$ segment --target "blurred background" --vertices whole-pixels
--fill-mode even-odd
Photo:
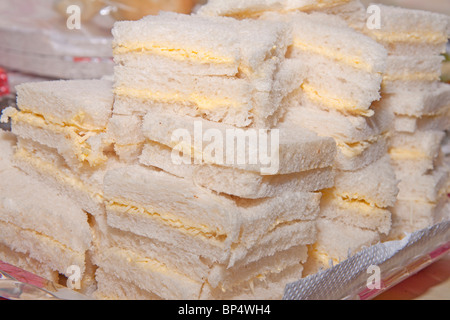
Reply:
[[[440,13],[444,13],[450,16],[450,0],[374,0],[370,1],[366,0],[362,0],[363,3],[367,5],[371,3],[381,3],[389,5],[395,5],[408,8],[424,10],[432,11]]]
[[[13,0],[0,0],[0,111],[4,106],[14,104],[14,89],[16,85],[24,82],[57,79],[85,79],[100,78],[113,73],[111,28],[116,20],[137,20],[147,15],[156,14],[161,10],[189,13],[206,2],[206,0]],[[373,1],[363,0],[365,4],[376,2],[450,14],[450,0],[378,0]],[[76,12],[67,9],[74,5],[80,8],[80,19],[78,27],[74,21]],[[444,68],[449,76],[444,76],[444,81],[450,81],[450,62]]]

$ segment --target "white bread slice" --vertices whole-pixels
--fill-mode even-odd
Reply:
[[[345,260],[348,256],[356,253],[365,247],[375,244],[379,241],[379,234],[376,232],[354,227],[347,224],[337,222],[333,220],[319,218],[318,221],[318,239],[315,245],[317,248],[321,248],[331,256],[340,260]]]
[[[284,24],[265,21],[238,21],[232,18],[191,16],[172,13],[163,13],[157,16],[150,16],[136,22],[117,22],[113,30],[114,38],[114,54],[118,63],[115,72],[115,93],[119,96],[115,108],[115,113],[123,113],[123,109],[131,107],[123,104],[143,105],[150,104],[175,107],[179,112],[204,116],[211,120],[223,122],[242,127],[253,125],[260,127],[269,128],[276,124],[282,98],[290,92],[284,85],[287,79],[297,78],[298,70],[283,65],[285,53],[291,40],[289,27]],[[172,62],[169,66],[161,60],[161,56]],[[216,73],[212,66],[218,65]],[[173,67],[174,62],[182,65]],[[136,110],[138,106],[131,106]]]
[[[75,202],[85,211],[93,215],[104,214],[103,183],[103,179],[106,169],[123,165],[110,157],[108,163],[102,167],[91,170],[85,170],[76,173],[66,166],[63,158],[53,149],[44,146],[32,141],[28,140],[19,139],[18,148],[14,155],[14,161],[19,168],[28,174],[36,178],[60,193],[69,197]]]
[[[56,190],[50,188],[27,175],[15,168],[11,167],[10,170],[0,173],[0,187],[2,190],[0,197],[0,221],[17,226],[24,229],[36,231],[37,233],[51,237],[74,251],[83,252],[87,251],[91,244],[90,230],[85,212],[74,202],[68,198],[59,194]]]
[[[62,80],[58,81],[48,81],[22,84],[16,87],[17,93],[17,104],[20,110],[26,112],[36,114],[41,116],[50,123],[70,125],[76,126],[86,131],[93,130],[100,130],[105,129],[111,114],[114,99],[112,89],[112,82],[107,80],[73,80],[67,81]]]
[[[370,107],[372,102],[380,99],[380,90],[382,79],[382,74],[385,70],[386,66],[387,53],[385,48],[372,39],[352,29],[342,20],[336,17],[318,13],[307,14],[299,12],[287,15],[278,15],[266,14],[264,18],[291,22],[293,26],[293,44],[289,51],[289,57],[300,60],[308,66],[305,79],[295,99],[299,100],[300,104],[312,104],[328,110],[337,110],[345,114],[369,116],[374,114]]]
[[[137,255],[134,251],[117,248],[104,248],[95,255],[95,262],[106,274],[114,274],[123,281],[133,284],[143,290],[154,294],[164,299],[183,300],[194,300],[198,299],[199,293],[201,291],[202,283],[193,280],[181,274],[176,270],[168,268],[157,261],[153,260]]]
[[[407,116],[396,115],[394,123],[395,131],[399,132],[408,133],[413,133],[416,131],[446,131],[450,130],[450,109],[448,106],[445,110],[441,111],[437,114],[420,116],[420,118]]]
[[[124,146],[138,144],[146,142],[142,132],[142,118],[136,115],[125,115],[113,114],[109,121],[107,130],[108,138],[112,140],[116,145]]]
[[[333,265],[337,264],[365,248],[380,242],[380,234],[377,232],[356,227],[340,222],[328,219],[319,218],[318,223],[318,239],[316,243],[309,248],[309,258],[305,265],[305,276],[316,272],[321,269],[326,269]]]
[[[383,86],[394,85],[394,87],[398,81],[405,82],[409,85],[415,82],[421,85],[425,82],[432,83],[440,80],[440,78],[442,71],[442,63],[445,57],[437,55],[438,56],[389,56],[387,59],[387,64],[386,71],[383,76]]]
[[[315,11],[322,12],[326,14],[331,15],[337,16],[342,19],[346,21],[349,26],[354,29],[359,31],[363,30],[363,29],[367,22],[367,10],[364,4],[359,0],[351,0],[345,3],[329,8],[314,10]]]
[[[10,133],[12,132],[0,130],[0,151],[1,149],[0,156],[0,172],[10,169],[13,156],[15,149],[14,149],[17,143],[17,139],[14,134]]]
[[[212,288],[206,283],[203,288],[200,298],[202,300],[238,300],[242,301],[249,300],[281,300],[284,295],[286,285],[299,280],[302,276],[303,266],[302,264],[297,264],[286,269],[280,272],[271,274],[262,279],[256,279],[251,283],[243,287],[236,287],[231,290],[225,291],[219,288]]]
[[[300,192],[313,192],[332,187],[334,184],[334,173],[331,167],[306,171],[284,175],[266,176],[253,172],[215,165],[182,164],[173,164],[171,157],[173,149],[159,143],[147,142],[139,159],[141,164],[158,168],[177,176],[191,180],[197,185],[217,192],[249,199],[256,199],[276,196],[281,193],[293,191]]]
[[[192,252],[186,248],[179,248],[158,240],[140,236],[134,233],[122,231],[116,228],[110,227],[107,223],[106,215],[94,217],[92,227],[95,240],[95,247],[94,252],[100,251],[106,248],[118,248],[135,252],[138,255],[153,260],[158,261],[169,268],[177,270],[182,274],[189,277],[194,280],[201,281],[207,278],[212,262],[198,254]]]
[[[106,273],[103,269],[99,268],[96,272],[96,278],[98,285],[98,289],[94,292],[93,297],[98,300],[152,300],[161,300],[161,298],[150,292],[145,291],[141,289],[136,285],[132,283],[124,281],[116,276],[116,272],[112,273]]]
[[[281,246],[300,244],[310,241],[314,236],[313,223],[303,222],[315,218],[318,213],[320,194],[308,193],[285,193],[274,198],[254,200],[236,199],[217,195],[210,191],[193,185],[190,181],[172,176],[166,173],[138,166],[131,166],[109,171],[105,177],[105,197],[107,201],[108,224],[113,227],[183,247],[182,243],[191,242],[190,247],[192,251],[209,258],[207,254],[210,250],[212,258],[222,262],[230,260],[232,247],[235,251],[233,255],[236,259],[244,257],[249,248],[264,241],[271,242],[281,239]],[[291,234],[302,230],[303,234]],[[267,246],[266,251],[273,249]],[[290,239],[284,238],[288,234]]]
[[[308,106],[304,105],[299,107],[289,107],[283,119],[283,123],[290,123],[298,125],[317,133],[320,136],[331,137],[338,141],[353,143],[363,141],[391,130],[395,118],[392,112],[386,108],[373,108],[375,114],[371,117],[354,116],[344,115],[336,111],[330,110],[328,111],[319,109],[312,106]],[[326,122],[326,126],[322,125]]]
[[[219,16],[228,16],[238,18],[256,18],[266,11],[271,11],[283,13],[294,11],[309,11],[321,9],[330,8],[349,2],[351,0],[293,0],[249,0],[244,2],[237,0],[226,1],[216,0],[210,0],[207,4],[203,6],[198,10],[198,14],[202,15]]]
[[[388,234],[391,227],[391,213],[388,209],[370,205],[362,200],[344,198],[340,196],[333,190],[323,192],[323,195],[321,205],[320,217],[343,223],[347,225],[369,230],[375,231],[379,233]]]
[[[396,171],[399,172],[409,172],[417,174],[421,174],[434,168],[441,151],[441,145],[446,133],[442,131],[418,131],[412,134],[406,133],[395,133],[391,136],[389,154]]]
[[[73,250],[49,237],[29,229],[23,229],[11,223],[6,223],[0,220],[0,243],[7,246],[13,250],[25,254],[41,263],[46,265],[51,269],[65,275],[70,276],[71,274],[69,267],[74,265],[80,267],[81,276],[84,274],[86,257],[85,252],[78,252]]]
[[[0,261],[7,263],[16,267],[32,273],[42,278],[52,282],[57,283],[59,279],[59,273],[53,270],[46,265],[32,258],[28,255],[23,253],[12,250],[6,245],[0,244]]]
[[[384,157],[388,150],[388,142],[389,134],[387,133],[381,135],[375,136],[366,141],[362,141],[353,143],[338,142],[338,152],[335,161],[335,168],[342,171],[356,171],[366,167]]]
[[[144,134],[148,139],[173,148],[181,148],[185,155],[189,155],[201,163],[212,163],[248,171],[258,172],[265,175],[286,174],[299,172],[313,169],[329,167],[333,164],[336,151],[336,147],[332,138],[320,138],[314,133],[298,127],[286,126],[273,131],[265,131],[250,129],[244,131],[228,125],[216,123],[201,119],[177,115],[166,112],[157,114],[151,113],[144,118],[143,129]],[[222,156],[213,156],[207,152],[211,147],[206,140],[200,148],[199,144],[203,139],[203,133],[210,133],[221,140],[222,144],[219,149],[223,147]],[[260,156],[254,164],[249,155],[257,155],[262,152],[264,144],[268,145],[274,160],[268,165],[264,164]],[[237,139],[244,143],[245,155],[239,152]],[[190,141],[179,141],[175,133],[181,133]],[[276,143],[276,134],[278,134],[279,149],[270,147],[270,142]],[[255,146],[247,137],[255,137],[259,142]],[[267,132],[267,139],[258,139],[259,134]],[[234,153],[234,159],[226,156]],[[245,140],[240,139],[242,136]]]
[[[229,268],[223,265],[214,265],[211,269],[207,279],[208,284],[213,288],[219,288],[224,292],[233,290],[233,288],[240,287],[245,287],[246,284],[259,280],[263,280],[290,267],[302,264],[307,261],[307,247],[304,245],[293,247],[287,250],[281,251],[276,253],[272,256],[267,256],[248,264],[244,265],[236,266]]]
[[[143,57],[164,56],[184,64],[185,68],[191,67],[193,74],[199,70],[199,74],[235,76],[239,71],[240,67],[244,73],[253,71],[257,73],[272,57],[279,58],[283,57],[290,40],[289,26],[285,24],[278,24],[270,22],[249,20],[243,21],[222,17],[210,17],[195,15],[188,15],[166,12],[162,12],[158,15],[146,17],[138,21],[121,21],[116,23],[112,31],[114,37],[113,46],[115,59],[118,64],[133,66],[142,66],[122,57],[122,55],[133,54],[136,58]],[[209,68],[207,73],[201,72],[203,68]],[[162,67],[156,66],[156,73]]]
[[[402,90],[397,90],[396,92],[388,94],[384,94],[382,99],[376,104],[383,108],[387,108],[397,115],[403,115],[419,117],[425,115],[438,113],[450,105],[450,85],[441,82],[437,82],[432,84],[424,84],[417,90],[412,89]]]
[[[412,233],[434,225],[443,221],[449,220],[448,211],[450,201],[447,195],[445,194],[435,203],[416,201],[407,201],[399,200],[392,209],[392,219],[393,221],[392,228],[387,240],[394,240],[403,238],[408,233]]]
[[[447,205],[449,202],[448,195],[444,194],[435,202],[427,202],[416,200],[399,200],[392,209],[393,224],[395,225],[403,221],[407,225],[414,225],[416,222],[421,223],[421,228],[428,227],[440,222],[442,218],[445,218],[446,214],[445,210]]]
[[[445,166],[438,167],[430,173],[421,175],[413,175],[400,171],[396,174],[400,180],[398,199],[404,201],[410,201],[437,202],[440,197],[445,193],[445,189],[448,183],[450,175],[449,168]]]
[[[103,133],[79,131],[77,127],[69,125],[52,124],[40,116],[35,114],[19,111],[13,108],[9,108],[4,111],[3,116],[11,118],[12,128],[12,132],[19,137],[36,141],[50,148],[54,148],[62,155],[69,166],[74,170],[79,170],[84,166],[89,166],[94,167],[104,164],[107,158],[104,152],[106,145],[104,142]]]
[[[67,197],[60,194],[54,189],[49,187],[21,171],[14,166],[12,157],[13,147],[10,133],[2,133],[0,136],[0,146],[2,150],[2,155],[7,156],[0,160],[3,170],[0,171],[0,187],[2,190],[0,197],[0,221],[12,224],[24,229],[34,230],[39,233],[50,237],[71,249],[82,252],[87,251],[91,244],[90,230],[87,219],[86,213],[74,202]]]
[[[300,61],[289,59],[281,63],[275,70],[268,68],[258,79],[248,80],[237,77],[200,76],[185,75],[164,70],[159,74],[152,69],[147,70],[140,67],[117,66],[115,74],[116,80],[115,89],[116,97],[114,105],[114,113],[126,115],[133,114],[144,115],[148,112],[164,112],[168,110],[181,114],[204,117],[212,121],[228,123],[240,127],[253,126],[251,127],[269,128],[274,127],[284,112],[284,99],[300,85],[304,76],[304,66]]]
[[[388,49],[389,53],[397,55],[409,55],[412,51],[416,55],[438,55],[445,52],[445,49],[448,38],[448,30],[450,21],[446,15],[419,10],[409,9],[379,4],[376,4],[380,10],[381,24],[381,28],[373,28],[369,29],[366,25],[364,32],[381,43]]]
[[[385,155],[383,158],[364,168],[356,171],[350,171],[346,172],[338,171],[335,180],[334,193],[344,199],[352,200],[363,201],[372,206],[376,206],[380,208],[386,208],[394,205],[396,201],[399,190],[397,177],[388,155]]]
[[[107,132],[107,139],[113,144],[115,153],[121,161],[128,163],[136,163],[140,155],[141,155],[145,139],[142,133],[142,117],[135,115],[121,115],[113,114],[109,122]]]
[[[205,292],[204,288],[207,286],[215,292],[219,292],[236,295],[248,294],[254,282],[261,285],[264,279],[250,279],[257,276],[259,273],[266,274],[266,281],[276,283],[284,289],[285,283],[281,277],[288,273],[290,274],[290,281],[298,280],[301,276],[302,267],[298,259],[305,259],[306,253],[300,248],[295,249],[299,250],[300,256],[296,259],[297,253],[292,259],[292,254],[282,253],[273,257],[268,260],[269,264],[260,266],[256,262],[255,266],[258,270],[244,270],[230,274],[226,271],[222,276],[215,272],[219,278],[226,277],[224,279],[233,283],[231,290],[226,290],[217,284],[217,287],[212,286],[206,281],[194,281],[187,277],[182,275],[176,270],[170,269],[156,261],[137,255],[132,251],[113,248],[103,250],[98,256],[98,262],[100,269],[109,274],[115,274],[123,281],[129,282],[137,286],[142,290],[150,292],[161,298],[170,300],[177,299],[191,300],[204,299],[218,299],[213,294]],[[256,291],[252,297],[261,299],[265,297]],[[297,271],[294,277],[292,275],[293,268]],[[278,289],[276,295],[281,295]],[[287,263],[288,267],[283,266]]]

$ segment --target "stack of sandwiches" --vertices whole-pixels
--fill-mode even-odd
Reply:
[[[115,99],[109,137],[125,166],[107,172],[104,181],[106,220],[97,219],[95,223],[98,273],[98,296],[119,298],[214,299],[282,298],[286,283],[300,277],[307,257],[307,245],[314,243],[321,195],[318,191],[332,186],[335,174],[332,168],[336,152],[335,141],[298,128],[274,129],[284,112],[284,100],[302,80],[302,68],[292,68],[293,62],[284,60],[291,34],[286,25],[267,21],[239,21],[231,18],[190,16],[166,13],[133,22],[118,22],[114,28],[114,53],[116,64],[114,84]]]
[[[286,284],[347,258],[364,247],[444,220],[449,172],[440,150],[445,130],[449,130],[449,86],[438,82],[440,55],[446,41],[448,21],[444,16],[382,6],[382,29],[372,30],[364,25],[365,9],[359,0],[297,1],[272,0],[232,1],[211,0],[194,15],[163,13],[136,21],[117,22],[113,28],[115,71],[112,80],[54,81],[18,85],[18,107],[4,110],[2,121],[11,120],[12,133],[0,135],[0,188],[0,259],[55,281],[68,280],[77,266],[81,290],[101,299],[281,299]]]
[[[28,270],[33,268],[22,264],[25,260],[33,266],[38,264],[47,267],[49,272],[42,274],[53,280],[60,275],[65,286],[64,277],[70,277],[75,270],[79,289],[86,293],[95,290],[95,268],[91,260],[92,235],[89,224],[90,215],[101,214],[103,210],[101,168],[107,165],[107,157],[104,153],[101,136],[111,112],[113,99],[111,83],[98,80],[91,81],[61,81],[24,84],[17,87],[19,110],[12,108],[5,109],[1,120],[6,121],[11,118],[12,132],[16,140],[13,146],[5,146],[8,140],[6,135],[2,136],[3,150],[12,154],[4,159],[7,167],[2,173],[2,220],[5,224],[2,233],[2,243],[14,251],[27,255],[28,259],[22,258],[18,265]],[[10,256],[3,261],[16,263],[15,259]]]
[[[432,225],[448,217],[448,213],[443,209],[448,201],[446,189],[449,183],[449,169],[443,160],[441,146],[444,139],[446,130],[450,129],[450,85],[440,82],[442,63],[448,39],[449,18],[443,15],[414,10],[379,5],[381,16],[381,24],[379,29],[371,29],[365,28],[364,32],[385,46],[389,54],[382,87],[383,98],[379,103],[379,107],[391,111],[395,116],[395,124],[391,134],[389,152],[397,177],[400,181],[398,200],[393,209],[393,228],[388,239],[401,238],[405,233],[415,231]]]
[[[328,3],[305,9],[308,13],[290,10],[289,5],[279,0],[250,17],[260,20],[288,23],[292,26],[292,43],[286,56],[306,69],[303,82],[289,95],[286,113],[278,127],[301,127],[312,131],[323,137],[331,137],[336,141],[338,151],[333,167],[336,173],[335,186],[324,190],[318,222],[318,238],[310,248],[307,273],[312,273],[344,259],[365,247],[377,243],[390,232],[391,225],[391,213],[389,208],[394,205],[398,191],[396,177],[388,156],[388,135],[393,122],[392,114],[384,109],[374,107],[374,103],[381,98],[380,89],[386,67],[387,53],[385,48],[374,40],[349,26],[350,20],[343,19],[343,12],[360,12],[360,2],[347,1]],[[211,1],[200,10],[200,14],[212,14],[231,15],[240,19],[245,11],[233,12],[235,8],[220,1]],[[258,1],[246,1],[246,6],[261,5]]]

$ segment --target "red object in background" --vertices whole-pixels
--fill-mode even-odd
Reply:
[[[9,83],[8,80],[8,76],[5,70],[1,68],[0,69],[0,97],[6,95],[10,93]]]

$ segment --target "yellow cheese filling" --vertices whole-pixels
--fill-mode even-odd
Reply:
[[[44,175],[47,175],[54,178],[64,185],[65,184],[78,191],[89,194],[90,198],[91,198],[99,203],[103,202],[103,193],[102,191],[88,185],[74,175],[65,173],[52,163],[45,161],[34,155],[27,150],[23,148],[19,148],[13,156],[20,161],[28,163],[38,171]]]
[[[345,157],[351,158],[359,156],[365,152],[368,148],[382,139],[385,139],[389,133],[384,133],[384,134],[371,137],[367,140],[354,142],[346,142],[336,139],[336,143],[339,150]]]
[[[446,34],[430,32],[422,31],[413,31],[413,30],[406,32],[393,32],[389,33],[381,31],[375,30],[371,30],[369,34],[378,41],[390,44],[400,43],[403,42],[415,44],[437,44],[435,45],[446,43],[448,39]]]
[[[374,111],[370,109],[359,107],[357,102],[352,100],[337,96],[325,91],[326,90],[319,89],[310,84],[306,82],[302,84],[301,88],[308,98],[313,102],[322,105],[331,109],[335,109],[344,113],[361,116],[370,117],[374,115]]]
[[[317,262],[323,267],[328,268],[330,267],[330,264],[336,265],[340,262],[338,258],[332,257],[326,252],[323,250],[321,250],[317,244],[313,244],[308,246],[308,253],[309,259],[315,260]]]
[[[103,164],[108,158],[104,155],[93,151],[91,146],[87,140],[97,135],[102,131],[86,131],[78,127],[71,124],[61,123],[54,123],[47,120],[44,116],[30,112],[20,111],[16,111],[14,112],[9,112],[7,116],[11,118],[13,126],[18,123],[24,123],[43,130],[50,131],[55,134],[63,135],[72,145],[72,150],[74,154],[81,163],[86,161],[92,166],[97,166]]]
[[[424,152],[416,149],[396,148],[392,147],[394,148],[390,148],[388,152],[391,158],[391,159],[396,160],[421,159],[425,158],[429,158]]]
[[[366,196],[358,193],[351,193],[343,191],[337,191],[334,187],[333,189],[325,190],[323,192],[323,197],[324,201],[328,200],[332,200],[337,201],[339,207],[344,209],[347,208],[352,209],[352,211],[358,212],[362,215],[372,215],[376,214],[378,210],[384,210],[384,208],[380,208],[376,203],[378,202]]]
[[[306,43],[298,39],[294,39],[293,46],[302,50],[311,52],[325,57],[350,66],[356,69],[363,70],[367,72],[373,72],[373,66],[366,62],[361,57],[343,54],[336,50],[322,46],[318,45],[314,45]]]
[[[114,89],[116,95],[139,99],[146,101],[151,101],[157,103],[162,103],[171,104],[178,103],[183,105],[188,104],[195,106],[203,110],[212,110],[221,107],[226,107],[239,108],[242,104],[237,101],[230,98],[221,97],[209,97],[205,95],[197,93],[184,94],[176,92],[153,92],[149,90],[143,90],[123,87],[119,87]]]
[[[106,207],[116,212],[118,212],[135,215],[144,215],[150,217],[155,218],[165,224],[172,228],[179,230],[192,236],[200,236],[207,239],[214,240],[221,242],[225,241],[227,235],[219,230],[213,230],[209,227],[205,225],[195,225],[189,222],[180,220],[180,218],[174,215],[170,214],[162,214],[155,212],[151,212],[141,207],[136,206],[132,204],[124,204],[125,201],[107,201]]]
[[[126,54],[128,53],[151,54],[155,54],[168,57],[172,59],[180,61],[189,60],[199,63],[216,64],[228,64],[232,65],[236,64],[235,58],[231,56],[220,55],[208,50],[201,50],[190,48],[174,48],[173,46],[142,42],[144,43],[135,42],[137,43],[116,44],[113,50],[114,55]]]
[[[402,81],[425,81],[429,82],[433,81],[437,81],[441,78],[439,73],[435,73],[417,72],[418,73],[398,74],[385,74],[383,77],[383,81],[385,82]]]

